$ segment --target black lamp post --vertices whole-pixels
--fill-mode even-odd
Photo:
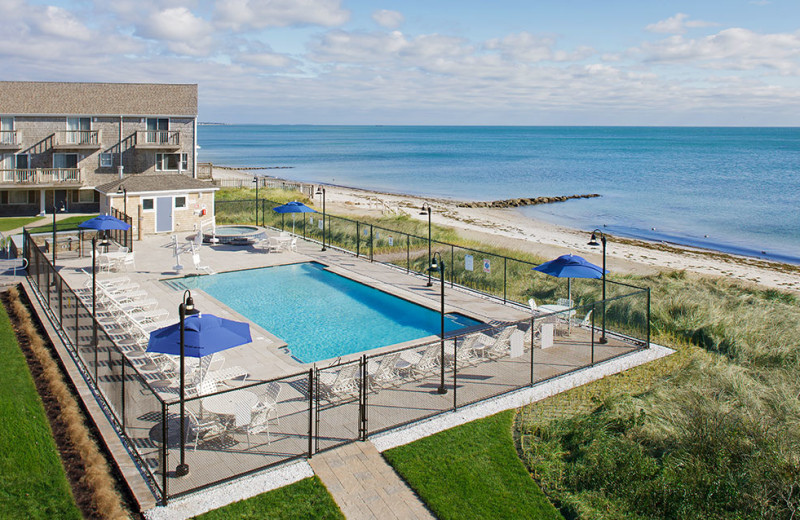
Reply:
[[[600,229],[595,229],[592,233],[588,245],[593,246],[601,245],[597,241],[597,237],[599,234],[602,245],[602,253],[603,257],[602,266],[602,330],[601,336],[598,342],[601,344],[607,344],[606,331],[606,253],[607,239],[605,234]]]
[[[56,222],[56,212],[65,212],[65,204],[62,200],[61,206],[57,207],[54,199],[53,211],[53,216],[52,247],[52,254],[53,266],[55,269],[56,259]],[[55,199],[55,191],[54,193],[54,197]]]
[[[420,216],[427,214],[428,220],[428,260],[429,266],[432,262],[431,247],[431,206],[426,201],[421,208]],[[429,287],[432,286],[431,274],[430,268],[428,271],[428,281],[426,285]]]
[[[324,188],[319,185],[315,195],[322,195],[323,201],[323,236],[322,247],[321,251],[326,251],[326,235],[325,231],[326,209],[326,192],[325,188]]]
[[[123,195],[123,212],[126,216],[127,214],[127,189],[120,185],[117,190],[117,194],[122,195]]]
[[[440,354],[441,376],[440,386],[437,390],[438,394],[446,394],[447,390],[445,386],[445,369],[444,365],[445,355],[445,282],[444,278],[445,268],[445,264],[439,252],[436,252],[428,269],[428,273],[436,271],[440,272],[441,292],[441,306],[440,315],[441,319],[440,338],[441,350]]]
[[[255,183],[256,191],[255,195],[256,197],[256,206],[255,210],[256,218],[256,226],[260,225],[259,224],[259,220],[258,216],[259,212],[258,200],[259,200],[258,196],[259,182],[259,177],[255,175],[252,182]]]
[[[95,348],[95,352],[97,352],[98,344],[98,326],[96,318],[96,248],[98,244],[96,234],[92,239],[92,306],[93,328],[93,343]],[[108,246],[108,240],[104,233],[99,243],[102,246]]]
[[[189,468],[185,461],[185,319],[187,315],[199,314],[199,311],[195,308],[190,290],[185,290],[182,301],[178,308],[180,320],[180,392],[179,396],[180,400],[180,463],[176,469],[176,475],[179,477],[189,474]]]

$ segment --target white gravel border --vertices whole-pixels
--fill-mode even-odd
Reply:
[[[143,512],[144,517],[149,520],[184,520],[227,505],[239,501],[291,484],[314,475],[313,471],[306,460],[301,460],[284,465],[225,483],[181,498],[170,500],[167,506],[160,506]]]
[[[427,420],[373,436],[369,439],[380,452],[409,443],[450,428],[506,410],[520,407],[567,390],[672,354],[672,349],[651,343],[650,349],[634,352],[569,374],[563,375],[541,384],[461,408],[455,412],[445,413]],[[293,483],[315,475],[307,460],[300,460],[194,493],[185,497],[171,500],[167,506],[159,506],[142,513],[147,520],[183,520]]]
[[[420,422],[369,437],[379,452],[403,445],[459,425],[496,414],[503,411],[520,407],[619,372],[673,354],[674,350],[652,343],[650,348],[625,355],[550,380],[536,386],[522,389],[494,398],[461,408],[454,412],[442,414]]]

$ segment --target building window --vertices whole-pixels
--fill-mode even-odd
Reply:
[[[10,204],[29,204],[29,190],[9,190],[8,203]]]
[[[162,154],[156,154],[156,162],[155,166],[156,171],[183,171],[188,170],[188,154],[185,153],[181,154],[174,153],[168,154],[166,153]]]
[[[143,198],[142,201],[142,207],[143,211],[147,211],[155,209],[154,208],[154,199],[150,198]]]
[[[147,124],[146,142],[151,143],[167,143],[169,134],[169,119],[163,118],[147,118],[146,126]]]
[[[101,153],[99,156],[99,168],[111,168],[113,165],[113,155],[110,153]]]
[[[73,153],[53,153],[53,168],[62,169],[77,168],[78,162],[78,155]]]
[[[77,202],[84,203],[91,203],[95,202],[95,194],[94,196],[95,190],[77,190]]]
[[[185,209],[186,207],[186,197],[184,196],[178,196],[174,198],[175,202],[174,207],[177,209]]]
[[[15,157],[15,169],[30,169],[30,162],[28,154],[17,154]]]

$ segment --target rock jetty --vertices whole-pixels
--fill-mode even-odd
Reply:
[[[458,207],[473,208],[505,208],[526,206],[562,202],[571,199],[578,199],[599,197],[599,194],[581,194],[577,195],[544,197],[526,198],[520,198],[492,201],[462,202],[457,205]]]

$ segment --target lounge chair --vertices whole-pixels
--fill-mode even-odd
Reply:
[[[519,329],[514,326],[509,326],[492,336],[479,332],[477,340],[483,347],[486,357],[496,359],[504,356],[510,353],[510,338],[512,333]]]
[[[358,394],[359,389],[356,376],[359,366],[354,363],[340,367],[338,371],[334,372],[327,370],[318,372],[317,382],[321,393],[329,400],[332,398],[348,398]]]
[[[538,309],[536,302],[532,297],[528,301],[531,311],[532,315],[537,315],[541,313]]]
[[[375,385],[383,387],[388,386],[392,386],[401,382],[402,380],[398,372],[397,363],[401,356],[401,352],[396,352],[385,355],[377,362],[372,360],[368,361],[367,370],[371,385]]]
[[[405,361],[411,364],[411,370],[414,375],[423,376],[434,372],[440,365],[439,358],[440,346],[437,342],[429,345],[422,353],[415,351],[405,351],[401,354],[401,358]]]

